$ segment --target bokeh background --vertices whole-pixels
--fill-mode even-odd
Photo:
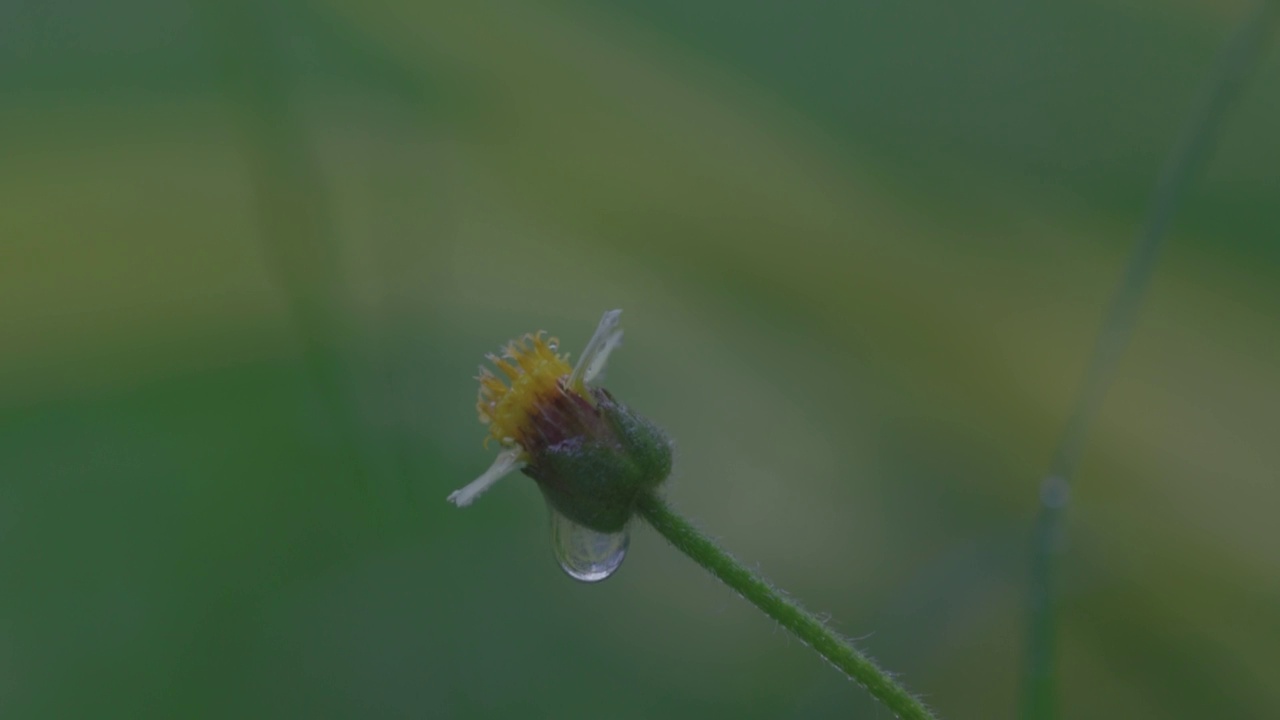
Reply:
[[[1216,51],[1244,8],[1240,1],[922,2],[329,2],[4,0],[0,13],[0,711],[5,717],[888,718],[863,692],[643,528],[618,576],[596,586],[574,583],[554,566],[544,505],[533,483],[515,477],[463,512],[443,500],[491,462],[473,411],[476,363],[509,337],[542,327],[579,350],[603,310],[622,306],[628,341],[611,363],[608,387],[677,437],[680,457],[668,494],[682,510],[868,650],[949,719],[1014,715],[1036,486],[1063,426],[1103,309],[1140,223],[1150,186]],[[1280,717],[1280,442],[1280,134],[1280,56],[1267,54],[1200,185],[1184,205],[1073,492],[1059,657],[1063,712],[1071,718]]]

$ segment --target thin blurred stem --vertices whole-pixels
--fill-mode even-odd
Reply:
[[[930,720],[935,717],[926,707],[868,657],[825,625],[821,620],[746,567],[688,521],[675,512],[657,494],[649,493],[641,497],[638,507],[641,516],[674,546],[771,618],[864,688],[898,717],[911,720]]]
[[[1034,531],[1028,626],[1024,661],[1021,706],[1021,717],[1044,719],[1056,717],[1054,657],[1057,611],[1056,584],[1058,558],[1064,545],[1065,530],[1064,521],[1070,485],[1080,461],[1090,425],[1099,412],[1121,356],[1133,334],[1137,315],[1175,211],[1211,155],[1224,119],[1254,69],[1280,13],[1280,1],[1258,0],[1224,45],[1175,146],[1171,149],[1152,193],[1148,213],[1127,266],[1104,317],[1076,402],[1040,488],[1040,509]]]
[[[351,386],[352,373],[344,359],[344,346],[350,342],[350,323],[343,303],[338,238],[330,196],[322,181],[320,166],[305,138],[305,126],[296,106],[280,24],[289,4],[278,0],[206,0],[201,7],[221,72],[222,83],[238,122],[266,271],[284,300],[301,342],[308,379],[323,412],[346,453],[360,466],[355,469],[356,483],[365,485],[364,441]]]
[[[286,299],[306,341],[319,344],[332,330],[341,311],[336,292],[340,277],[337,236],[329,194],[321,179],[321,169],[306,140],[304,122],[297,109],[280,24],[285,7],[279,1],[208,0],[205,5],[207,23],[218,58],[224,87],[236,120],[248,169],[255,214],[260,226],[259,236],[268,271]]]

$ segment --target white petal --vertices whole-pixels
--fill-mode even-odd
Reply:
[[[464,507],[470,504],[481,494],[503,477],[516,470],[523,468],[525,464],[522,459],[523,453],[521,448],[516,447],[505,450],[498,455],[488,470],[475,480],[464,487],[455,491],[448,496],[448,500],[459,507]]]
[[[585,383],[593,380],[603,371],[609,355],[621,342],[623,330],[619,327],[621,310],[615,309],[604,313],[594,334],[588,343],[570,377],[569,386],[582,393]]]

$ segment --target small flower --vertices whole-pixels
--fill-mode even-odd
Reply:
[[[557,355],[558,341],[541,333],[528,334],[507,344],[501,356],[491,354],[486,357],[505,378],[482,366],[477,407],[480,421],[490,427],[486,443],[494,439],[503,447],[491,467],[476,480],[451,494],[448,499],[462,508],[503,477],[518,469],[536,481],[553,509],[582,526],[604,533],[620,530],[632,515],[639,492],[657,487],[671,472],[671,443],[661,430],[617,401],[605,390],[590,384],[599,377],[611,352],[621,343],[620,309],[606,312],[576,365],[570,368],[567,355]]]

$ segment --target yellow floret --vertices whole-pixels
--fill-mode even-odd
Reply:
[[[491,353],[485,357],[507,377],[507,383],[488,369],[481,366],[479,378],[480,386],[477,406],[480,422],[490,425],[486,443],[491,438],[508,445],[522,437],[536,413],[536,407],[561,391],[558,381],[573,372],[566,355],[556,355],[558,341],[554,338],[542,339],[543,331],[509,342],[500,357]]]

